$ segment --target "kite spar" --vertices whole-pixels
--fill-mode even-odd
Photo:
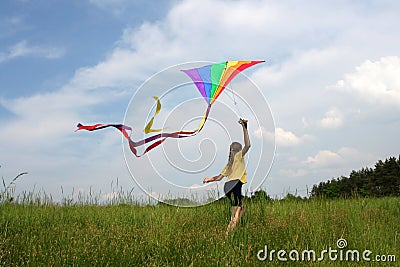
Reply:
[[[254,65],[261,63],[266,61],[228,61],[224,62],[208,65],[197,68],[182,70],[185,73],[190,77],[205,100],[207,102],[208,106],[197,129],[190,131],[179,131],[168,133],[159,133],[136,142],[131,139],[128,131],[132,132],[132,128],[122,124],[98,124],[86,126],[79,123],[76,131],[81,130],[93,131],[111,127],[113,127],[120,131],[127,140],[131,151],[136,157],[140,157],[164,142],[168,138],[183,138],[193,136],[199,133],[203,127],[208,117],[211,107],[226,87],[232,80],[237,75],[242,71]],[[162,129],[158,130],[151,129],[155,116],[159,113],[161,106],[159,99],[157,97],[153,97],[157,102],[157,106],[155,114],[146,126],[144,130],[145,133],[156,132],[162,131]],[[135,148],[153,142],[153,143],[147,147],[145,149],[140,155]]]

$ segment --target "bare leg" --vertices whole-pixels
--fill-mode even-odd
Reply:
[[[241,205],[240,218],[241,218],[246,211],[246,209],[244,205],[242,207]]]
[[[232,206],[231,208],[231,212],[230,221],[226,230],[226,237],[227,237],[229,233],[233,223],[233,221],[235,217],[237,207],[236,206]]]
[[[234,230],[241,216],[242,212],[242,209],[239,205],[236,210],[234,220],[233,218],[232,230]]]
[[[238,206],[232,206],[231,209],[231,216],[230,220],[232,221],[234,218],[236,213],[237,207]]]
[[[232,208],[232,213],[231,220],[227,228],[226,232],[226,236],[228,236],[230,231],[234,230],[236,227],[236,225],[239,220],[241,216],[243,211],[241,207],[239,206],[235,206],[233,207]]]

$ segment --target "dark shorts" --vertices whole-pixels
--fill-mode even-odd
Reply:
[[[233,206],[242,206],[242,198],[241,190],[243,183],[239,180],[233,180],[226,182],[224,185],[224,190],[225,194],[229,199],[232,207]]]

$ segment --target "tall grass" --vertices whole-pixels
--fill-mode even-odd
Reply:
[[[10,182],[6,183],[6,182],[3,176],[2,178],[2,182],[3,188],[4,189],[0,190],[0,203],[7,202],[11,202],[14,200],[15,186],[15,182],[22,176],[28,174],[27,172],[22,172],[13,178]]]
[[[301,250],[312,249],[318,253],[322,250],[330,247],[337,250],[336,241],[340,238],[345,238],[348,242],[347,248],[363,251],[368,248],[374,254],[391,254],[397,256],[397,265],[400,260],[400,228],[399,224],[400,210],[399,198],[317,200],[295,201],[268,201],[264,199],[246,202],[246,211],[234,233],[225,239],[225,232],[230,216],[228,201],[218,201],[208,205],[195,208],[183,208],[164,205],[137,205],[127,193],[105,205],[96,205],[96,201],[84,197],[81,202],[64,201],[62,205],[49,202],[42,203],[35,200],[33,193],[29,201],[19,203],[5,202],[0,205],[0,265],[7,266],[64,266],[68,265],[87,266],[258,266],[269,264],[276,266],[286,265],[301,266],[305,265],[354,266],[368,266],[368,262],[358,262],[330,261],[327,257],[323,262],[305,261],[294,262],[289,260],[285,263],[277,260],[261,262],[257,257],[257,253],[267,245],[270,250]],[[396,266],[393,262],[381,262],[378,266]]]

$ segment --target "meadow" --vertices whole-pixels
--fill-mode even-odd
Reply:
[[[281,201],[270,201],[266,199],[249,200],[245,202],[246,210],[235,232],[226,238],[224,233],[230,217],[229,203],[224,199],[208,205],[194,208],[185,208],[166,205],[148,205],[119,202],[100,205],[87,201],[56,204],[44,201],[16,202],[4,201],[0,205],[0,266],[267,266],[399,266],[400,258],[400,198],[387,197],[382,198],[324,199]],[[358,250],[360,254],[360,261],[345,258],[347,250]],[[322,250],[336,250],[337,260],[331,260],[325,252],[323,260],[319,261]],[[347,241],[347,246],[339,250],[337,242],[341,237]],[[369,262],[362,259],[362,253],[370,249]],[[287,254],[279,254],[288,261],[278,260],[278,250],[285,250]],[[312,254],[301,254],[310,250],[316,251],[316,260],[312,259]],[[271,257],[271,250],[275,250]]]

